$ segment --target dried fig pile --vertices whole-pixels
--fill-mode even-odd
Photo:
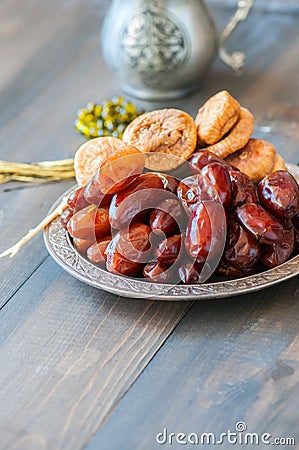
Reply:
[[[259,182],[263,177],[276,170],[286,170],[285,164],[283,159],[276,151],[272,144],[264,140],[251,138],[254,127],[254,120],[253,116],[249,110],[243,107],[226,91],[220,91],[209,99],[198,111],[195,121],[197,127],[198,141],[199,147],[207,149],[221,158],[226,158],[230,164],[248,175],[251,180],[255,183]]]

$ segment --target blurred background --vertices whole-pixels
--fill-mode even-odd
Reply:
[[[118,79],[107,67],[103,59],[100,42],[101,24],[111,2],[107,0],[25,0],[5,0],[0,3],[0,58],[2,62],[0,70],[0,149],[9,146],[13,149],[10,157],[16,161],[37,159],[42,151],[45,159],[59,159],[73,155],[76,149],[85,139],[74,128],[75,112],[90,101],[99,102],[114,95],[122,95]],[[173,106],[184,109],[193,115],[209,96],[221,89],[227,89],[253,112],[256,122],[255,136],[270,139],[291,162],[298,163],[297,144],[299,137],[299,108],[298,104],[299,80],[298,76],[299,20],[299,0],[256,0],[248,19],[239,25],[227,42],[227,51],[232,52],[238,50],[244,51],[246,55],[245,67],[241,75],[236,75],[216,57],[206,79],[198,91],[187,98],[172,101],[148,102],[133,99],[136,104],[144,109],[150,109]],[[215,21],[218,32],[222,29],[236,8],[236,0],[206,0]]]

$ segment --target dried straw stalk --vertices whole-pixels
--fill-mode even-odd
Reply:
[[[51,161],[44,161],[36,163],[19,163],[3,161],[0,160],[0,184],[2,184],[10,181],[33,182],[37,182],[56,181],[75,177],[74,164],[74,160],[71,158],[68,159]],[[32,229],[13,246],[0,254],[0,258],[7,256],[13,257],[21,248],[37,234],[45,228],[51,221],[65,210],[67,206],[67,197],[64,197],[59,206],[50,214],[41,221],[36,227]]]
[[[2,253],[0,254],[0,258],[7,256],[11,258],[16,255],[21,248],[36,235],[41,231],[53,220],[58,216],[62,214],[62,212],[66,209],[68,196],[65,196],[59,205],[34,228],[29,230],[29,232],[23,237],[14,245]]]
[[[68,159],[52,161],[44,161],[36,163],[19,163],[4,161],[0,161],[0,185],[9,181],[34,182],[53,181],[72,178],[75,178],[74,163],[73,157]]]

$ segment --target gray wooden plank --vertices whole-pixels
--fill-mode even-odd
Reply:
[[[85,449],[90,450],[143,449],[147,450],[164,447],[156,442],[156,435],[165,428],[171,433],[213,433],[217,436],[229,430],[235,431],[235,425],[239,420],[246,423],[248,432],[272,434],[271,443],[275,437],[294,437],[298,443],[298,411],[299,351],[298,328],[296,322],[299,316],[299,291],[298,278],[261,292],[225,300],[199,302],[195,304],[166,342],[107,421]],[[174,443],[168,448],[182,448]],[[226,440],[223,447],[230,448]],[[243,447],[234,444],[234,449]]]
[[[83,447],[129,388],[189,308],[190,304],[175,304],[164,302],[124,299],[87,286],[64,273],[49,257],[19,290],[0,313],[0,364],[1,402],[0,415],[1,433],[0,448],[4,450],[11,449],[79,449]]]
[[[73,126],[76,110],[97,95],[104,96],[105,84],[101,84],[99,78],[100,57],[95,61],[94,55],[96,46],[99,52],[99,27],[103,16],[105,3],[99,2],[92,7],[83,8],[78,1],[71,5],[66,1],[62,2],[59,8],[53,4],[39,5],[32,1],[21,4],[16,0],[12,2],[2,2],[0,12],[8,19],[1,35],[3,45],[0,49],[0,54],[7,63],[4,71],[0,71],[0,96],[1,100],[0,123],[0,159],[23,161],[30,161],[48,159],[59,159],[72,156],[77,148],[85,139],[76,132]],[[74,181],[34,187],[22,186],[16,183],[0,186],[0,252],[13,244],[44,217],[54,200],[75,182]],[[15,258],[0,260],[0,307],[8,300],[47,256],[41,235],[29,243]],[[23,39],[20,39],[20,25],[25,30]],[[7,52],[16,57],[7,58]]]
[[[36,187],[32,186],[20,190],[4,191],[7,189],[12,189],[12,185],[0,185],[0,253],[15,243],[41,220],[47,213],[51,205],[57,197],[68,188],[74,184],[74,180],[71,181]],[[13,258],[8,258],[0,259],[0,308],[7,302],[18,289],[45,259],[48,254],[43,242],[41,233],[31,241]]]

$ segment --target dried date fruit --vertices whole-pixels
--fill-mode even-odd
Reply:
[[[75,238],[73,238],[73,243],[77,251],[78,251],[81,253],[86,253],[87,249],[94,243],[94,240],[90,240]]]
[[[106,159],[103,162],[98,169],[93,178],[98,190],[104,194],[114,194],[126,187],[139,175],[143,172],[145,161],[145,155],[133,146],[128,146],[123,148],[122,148]]]
[[[283,227],[280,222],[276,219],[261,206],[255,203],[247,203],[239,207],[235,211],[235,215],[237,219],[244,228],[250,233],[262,244],[271,244],[281,242],[283,239]]]
[[[230,95],[228,91],[223,90],[208,99],[206,103],[199,110],[196,117],[195,122],[197,128],[198,138],[200,142],[208,144],[215,144],[228,132],[229,132],[238,119],[240,111],[240,103]]]
[[[79,211],[80,210],[89,205],[89,202],[85,199],[84,194],[85,187],[79,187],[69,195],[67,202],[70,208],[75,212]]]
[[[271,213],[278,217],[290,219],[296,216],[299,212],[299,187],[297,182],[293,176],[287,171],[275,171],[260,181],[257,188],[260,201],[263,206]]]
[[[231,200],[231,182],[229,173],[227,168],[217,162],[215,162],[207,165],[203,168],[200,175],[202,186],[201,190],[207,195],[207,198],[211,199],[218,200],[222,203],[224,207],[228,208],[230,204]]]
[[[150,216],[150,225],[153,232],[158,235],[162,235],[169,236],[175,234],[181,230],[185,229],[186,223],[186,215],[183,209],[178,200],[173,198],[174,199],[167,199],[163,202],[155,209],[151,211]]]
[[[108,236],[104,236],[103,238],[97,240],[97,241],[88,247],[87,252],[87,257],[92,263],[101,265],[105,265],[107,259],[106,250],[112,238],[109,234]]]
[[[223,263],[227,266],[233,266],[238,269],[242,269],[251,267],[257,263],[260,257],[261,251],[260,246],[255,238],[240,225],[240,224],[233,220],[229,220],[228,229],[227,241],[224,252],[222,258]]]
[[[217,273],[220,275],[231,278],[241,277],[245,277],[250,276],[258,272],[258,265],[253,266],[248,268],[242,268],[244,269],[237,268],[234,266],[227,266],[221,262],[217,269]]]
[[[284,229],[283,233],[284,235],[282,241],[279,243],[271,245],[266,245],[262,246],[262,251],[260,260],[263,264],[269,268],[275,267],[287,261],[293,252],[294,248],[294,239],[295,237],[294,228],[292,225]]]
[[[292,223],[294,228],[294,250],[295,254],[299,253],[299,214],[292,219]]]
[[[232,195],[230,208],[233,210],[237,207],[242,205],[246,203],[258,203],[258,201],[255,187],[253,183],[247,175],[239,171],[235,170],[230,170],[229,173],[231,181],[232,191]]]
[[[112,199],[109,210],[109,215],[111,226],[116,229],[120,229],[126,226],[133,221],[136,216],[147,209],[156,207],[164,200],[175,197],[168,194],[170,193],[176,192],[178,182],[172,177],[162,174],[149,172],[141,175],[134,180],[128,187],[115,194]]]
[[[158,261],[168,265],[174,263],[178,258],[180,253],[181,247],[182,237],[180,233],[176,235],[170,236],[159,243],[157,248],[155,249],[154,254],[155,257]]]
[[[220,203],[211,201],[206,201],[204,202],[200,202],[193,208],[186,231],[185,246],[187,252],[194,261],[195,259],[198,263],[203,264],[209,256],[209,260],[220,260],[224,248],[226,237],[226,218],[224,210]]]
[[[271,172],[273,168],[276,155],[276,150],[272,144],[264,140],[252,138],[247,143],[244,148],[229,156],[226,160],[231,165],[247,175],[254,183],[258,183],[263,178]]]
[[[62,213],[60,217],[61,222],[64,228],[67,230],[67,225],[69,221],[73,216],[74,215],[74,211],[70,208],[66,208]]]
[[[205,165],[201,172],[196,175],[191,176],[184,179],[179,183],[177,190],[177,194],[186,212],[189,212],[199,201],[212,200],[222,203],[225,207],[229,207],[231,199],[231,183],[229,173],[227,168],[217,162],[216,162]]]
[[[204,263],[208,256],[211,246],[212,234],[212,230],[210,218],[204,202],[198,202],[196,206],[193,209],[186,231],[185,246],[188,253],[192,258],[202,264]]]
[[[299,212],[293,219],[292,217],[292,222],[294,227],[297,229],[299,229]]]
[[[108,206],[110,205],[113,195],[111,194],[103,194],[99,189],[98,183],[95,180],[93,176],[92,178],[89,182],[84,188],[84,196],[86,200],[88,203],[103,207]]]
[[[106,250],[107,255],[106,266],[107,270],[112,273],[120,275],[129,276],[135,276],[139,275],[143,265],[137,262],[131,261],[127,259],[122,255],[118,252],[115,246],[115,241],[111,240]]]
[[[110,228],[109,215],[108,208],[99,208],[95,205],[89,205],[76,213],[69,221],[67,225],[67,229],[70,235],[75,238],[85,239],[90,240],[94,240],[110,233],[111,229]]]
[[[143,263],[148,262],[150,246],[150,242],[149,238],[150,232],[150,227],[141,223],[134,223],[129,229],[121,230],[113,237],[106,250],[107,257],[106,266],[108,271],[113,273],[131,276],[137,275],[141,270],[143,266]]]
[[[183,262],[179,268],[178,272],[180,279],[183,284],[196,284],[200,282],[201,282],[202,278],[201,276],[203,265],[193,261],[185,261],[187,262]]]
[[[295,253],[299,253],[299,214],[292,219],[292,223],[294,227],[294,249]]]
[[[151,231],[149,226],[140,222],[136,222],[126,229],[120,230],[113,238],[116,242],[116,247],[117,251],[121,254],[127,259],[131,261],[142,263],[148,262],[151,257],[150,249],[151,245],[150,237]]]
[[[177,190],[177,195],[179,199],[188,215],[192,209],[198,202],[202,200],[201,185],[199,175],[194,175],[183,179],[179,184]]]
[[[146,264],[143,269],[143,276],[149,279],[153,282],[160,283],[171,283],[175,281],[176,275],[174,269],[168,266],[167,266],[161,262],[151,262],[147,264]]]
[[[211,163],[216,162],[221,164],[228,168],[232,168],[231,167],[225,160],[220,158],[214,154],[207,150],[202,150],[192,154],[190,158],[189,157],[190,168],[195,174],[200,172],[205,166]]]

